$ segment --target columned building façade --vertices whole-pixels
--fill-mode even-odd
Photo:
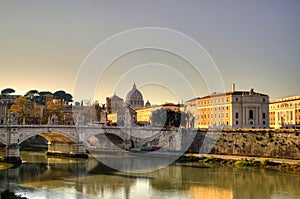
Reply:
[[[195,127],[202,128],[208,128],[214,126],[222,126],[232,128],[269,128],[269,96],[265,94],[254,92],[254,88],[249,91],[235,91],[235,86],[233,83],[232,91],[224,93],[216,93],[203,97],[196,98],[185,103],[186,107],[190,104],[195,104],[197,109],[196,114],[194,117],[196,120]]]

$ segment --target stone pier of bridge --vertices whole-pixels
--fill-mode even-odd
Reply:
[[[81,142],[75,143],[71,143],[53,142],[49,142],[48,144],[48,148],[47,155],[61,156],[62,155],[70,157],[79,158],[88,158],[88,154],[87,156],[86,151],[84,144]]]

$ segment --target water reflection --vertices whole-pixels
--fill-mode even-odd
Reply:
[[[241,169],[236,169],[220,168],[216,169],[208,168],[199,168],[175,165],[172,165],[156,171],[147,173],[130,173],[120,172],[110,168],[100,163],[94,158],[87,160],[79,160],[67,158],[48,158],[41,153],[26,153],[21,156],[26,162],[19,167],[14,169],[0,170],[0,189],[2,190],[7,188],[14,189],[17,193],[25,195],[30,198],[122,198],[206,198],[236,199],[245,198],[262,198],[266,199],[271,198],[300,198],[300,192],[299,188],[300,180],[300,175],[296,173],[285,173],[281,172],[257,170],[253,171]]]

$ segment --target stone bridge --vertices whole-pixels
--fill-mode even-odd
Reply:
[[[152,143],[156,143],[158,145],[168,149],[177,151],[184,150],[182,144],[182,134],[181,129],[143,128],[145,127],[109,127],[97,125],[81,126],[59,125],[2,125],[0,128],[0,155],[8,162],[20,162],[19,153],[19,145],[26,140],[38,134],[48,140],[48,154],[87,158],[86,149],[91,149],[108,150],[120,148],[128,150]],[[99,142],[96,144],[89,140],[92,138]],[[107,145],[101,145],[102,141],[104,143],[112,143]]]

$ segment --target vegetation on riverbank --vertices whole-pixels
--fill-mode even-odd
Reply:
[[[6,191],[1,192],[1,198],[4,199],[29,199],[26,197],[22,197],[21,195],[17,195],[13,192],[8,190],[4,190]]]
[[[300,164],[294,164],[274,162],[268,159],[263,159],[259,161],[254,158],[246,159],[248,158],[243,158],[240,160],[235,160],[216,158],[212,156],[210,157],[197,157],[191,154],[183,156],[177,160],[178,163],[197,163],[192,165],[194,166],[201,167],[210,167],[225,166],[229,167],[246,168],[254,168],[269,169],[287,171],[291,171],[300,172]]]

